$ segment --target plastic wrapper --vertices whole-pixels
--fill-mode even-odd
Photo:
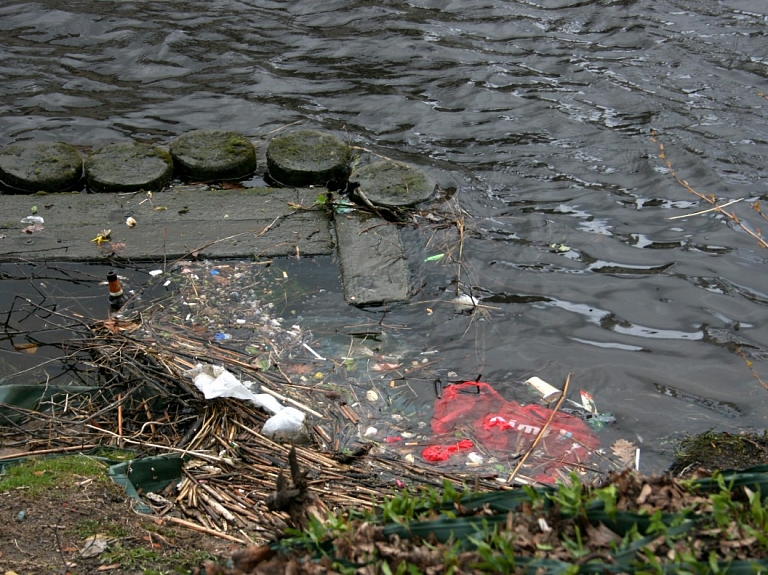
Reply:
[[[506,401],[488,382],[468,381],[445,386],[434,405],[434,412],[431,424],[435,443],[422,450],[422,459],[433,464],[439,464],[462,458],[481,446],[483,451],[500,456],[517,458],[529,449],[538,436],[542,434],[536,449],[527,462],[528,469],[535,474],[535,480],[542,483],[552,483],[561,477],[559,472],[573,466],[579,466],[589,458],[592,451],[600,446],[598,439],[581,419],[534,404],[522,405],[514,401]],[[471,439],[460,437],[467,433]]]
[[[301,411],[292,407],[286,407],[266,421],[262,429],[262,434],[272,440],[280,442],[299,443],[307,441],[309,436],[305,424],[305,414]]]
[[[187,372],[187,376],[191,378],[196,386],[204,395],[206,399],[226,397],[248,401],[273,415],[266,421],[261,431],[263,435],[275,441],[291,443],[300,443],[308,440],[309,435],[305,423],[306,413],[292,407],[284,407],[274,396],[267,394],[255,394],[233,374],[221,366],[205,364],[200,364]]]
[[[228,397],[250,401],[258,407],[274,415],[285,408],[279,401],[269,394],[255,394],[233,374],[221,366],[205,364],[199,364],[187,372],[187,376],[191,378],[196,386],[204,395],[207,400],[220,397]]]

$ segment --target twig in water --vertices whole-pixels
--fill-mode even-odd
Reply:
[[[674,216],[667,219],[673,220],[705,214],[713,211],[717,211],[721,209],[744,200],[744,198],[740,198],[718,206],[696,212],[689,214]]]
[[[768,248],[768,242],[762,236],[759,229],[755,232],[739,219],[734,212],[728,212],[723,209],[724,206],[718,205],[714,195],[706,195],[694,189],[687,181],[682,179],[678,176],[665,152],[664,144],[659,142],[656,137],[656,130],[651,130],[651,141],[657,144],[659,151],[659,156],[664,162],[674,180],[688,191],[712,206],[712,210],[724,215],[744,230],[749,235],[756,240],[761,247]]]
[[[350,146],[351,149],[360,150],[381,158],[388,161],[395,162],[393,159],[383,155],[361,146]]]
[[[536,448],[541,439],[543,438],[550,424],[554,418],[567,395],[571,374],[569,373],[563,386],[563,388],[559,398],[547,420],[526,452],[520,459],[508,478],[506,483],[511,483],[530,455]]]
[[[762,386],[764,388],[768,391],[768,384],[761,379],[754,368],[752,361],[748,359],[743,351],[739,348],[736,353],[741,356],[744,360],[748,368],[751,372],[753,376]]]

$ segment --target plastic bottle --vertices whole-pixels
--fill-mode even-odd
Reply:
[[[109,289],[109,298],[110,308],[115,311],[116,311],[123,307],[126,301],[121,283],[117,275],[114,271],[108,271],[107,278]]]

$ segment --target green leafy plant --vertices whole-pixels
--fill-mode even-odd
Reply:
[[[548,494],[548,498],[559,507],[561,513],[567,516],[585,516],[586,512],[587,500],[584,486],[579,480],[575,473],[572,473],[568,484],[562,483],[558,483],[556,490],[552,493]]]
[[[483,531],[474,536],[469,537],[481,559],[472,567],[492,573],[505,574],[514,573],[516,568],[514,541],[514,534],[499,530],[497,525],[491,531],[488,522],[483,522]]]
[[[593,494],[597,499],[603,503],[605,512],[611,520],[615,520],[617,511],[617,490],[615,485],[611,484],[603,488],[595,490]]]
[[[575,540],[563,535],[562,542],[564,546],[572,555],[576,560],[580,559],[590,553],[590,549],[586,547],[582,538],[582,531],[579,525],[575,524],[573,527],[574,530]]]

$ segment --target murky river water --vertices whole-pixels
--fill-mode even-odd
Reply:
[[[215,127],[237,130],[256,140],[289,123],[345,132],[353,143],[430,169],[444,186],[456,186],[458,202],[468,215],[460,278],[455,265],[423,265],[414,302],[380,314],[345,307],[332,270],[323,269],[311,305],[297,311],[314,330],[320,349],[340,323],[380,322],[390,326],[388,345],[414,354],[433,349],[440,369],[470,378],[480,373],[511,398],[526,398],[518,383],[534,374],[558,385],[572,372],[572,386],[592,391],[600,410],[613,412],[618,422],[603,435],[642,442],[645,470],[659,470],[669,463],[672,439],[711,428],[734,431],[767,427],[768,396],[736,351],[739,347],[768,381],[768,252],[727,218],[713,214],[671,219],[709,207],[673,180],[649,135],[655,129],[680,179],[722,201],[746,199],[730,208],[756,229],[761,220],[750,204],[766,196],[768,137],[768,4],[751,0],[524,0],[303,1],[23,1],[5,0],[0,7],[0,145],[33,138],[66,141],[86,149],[129,138],[163,144],[191,129]],[[472,291],[488,309],[471,315],[456,314],[449,302],[459,286]],[[433,401],[433,386],[423,385],[423,402]]]

